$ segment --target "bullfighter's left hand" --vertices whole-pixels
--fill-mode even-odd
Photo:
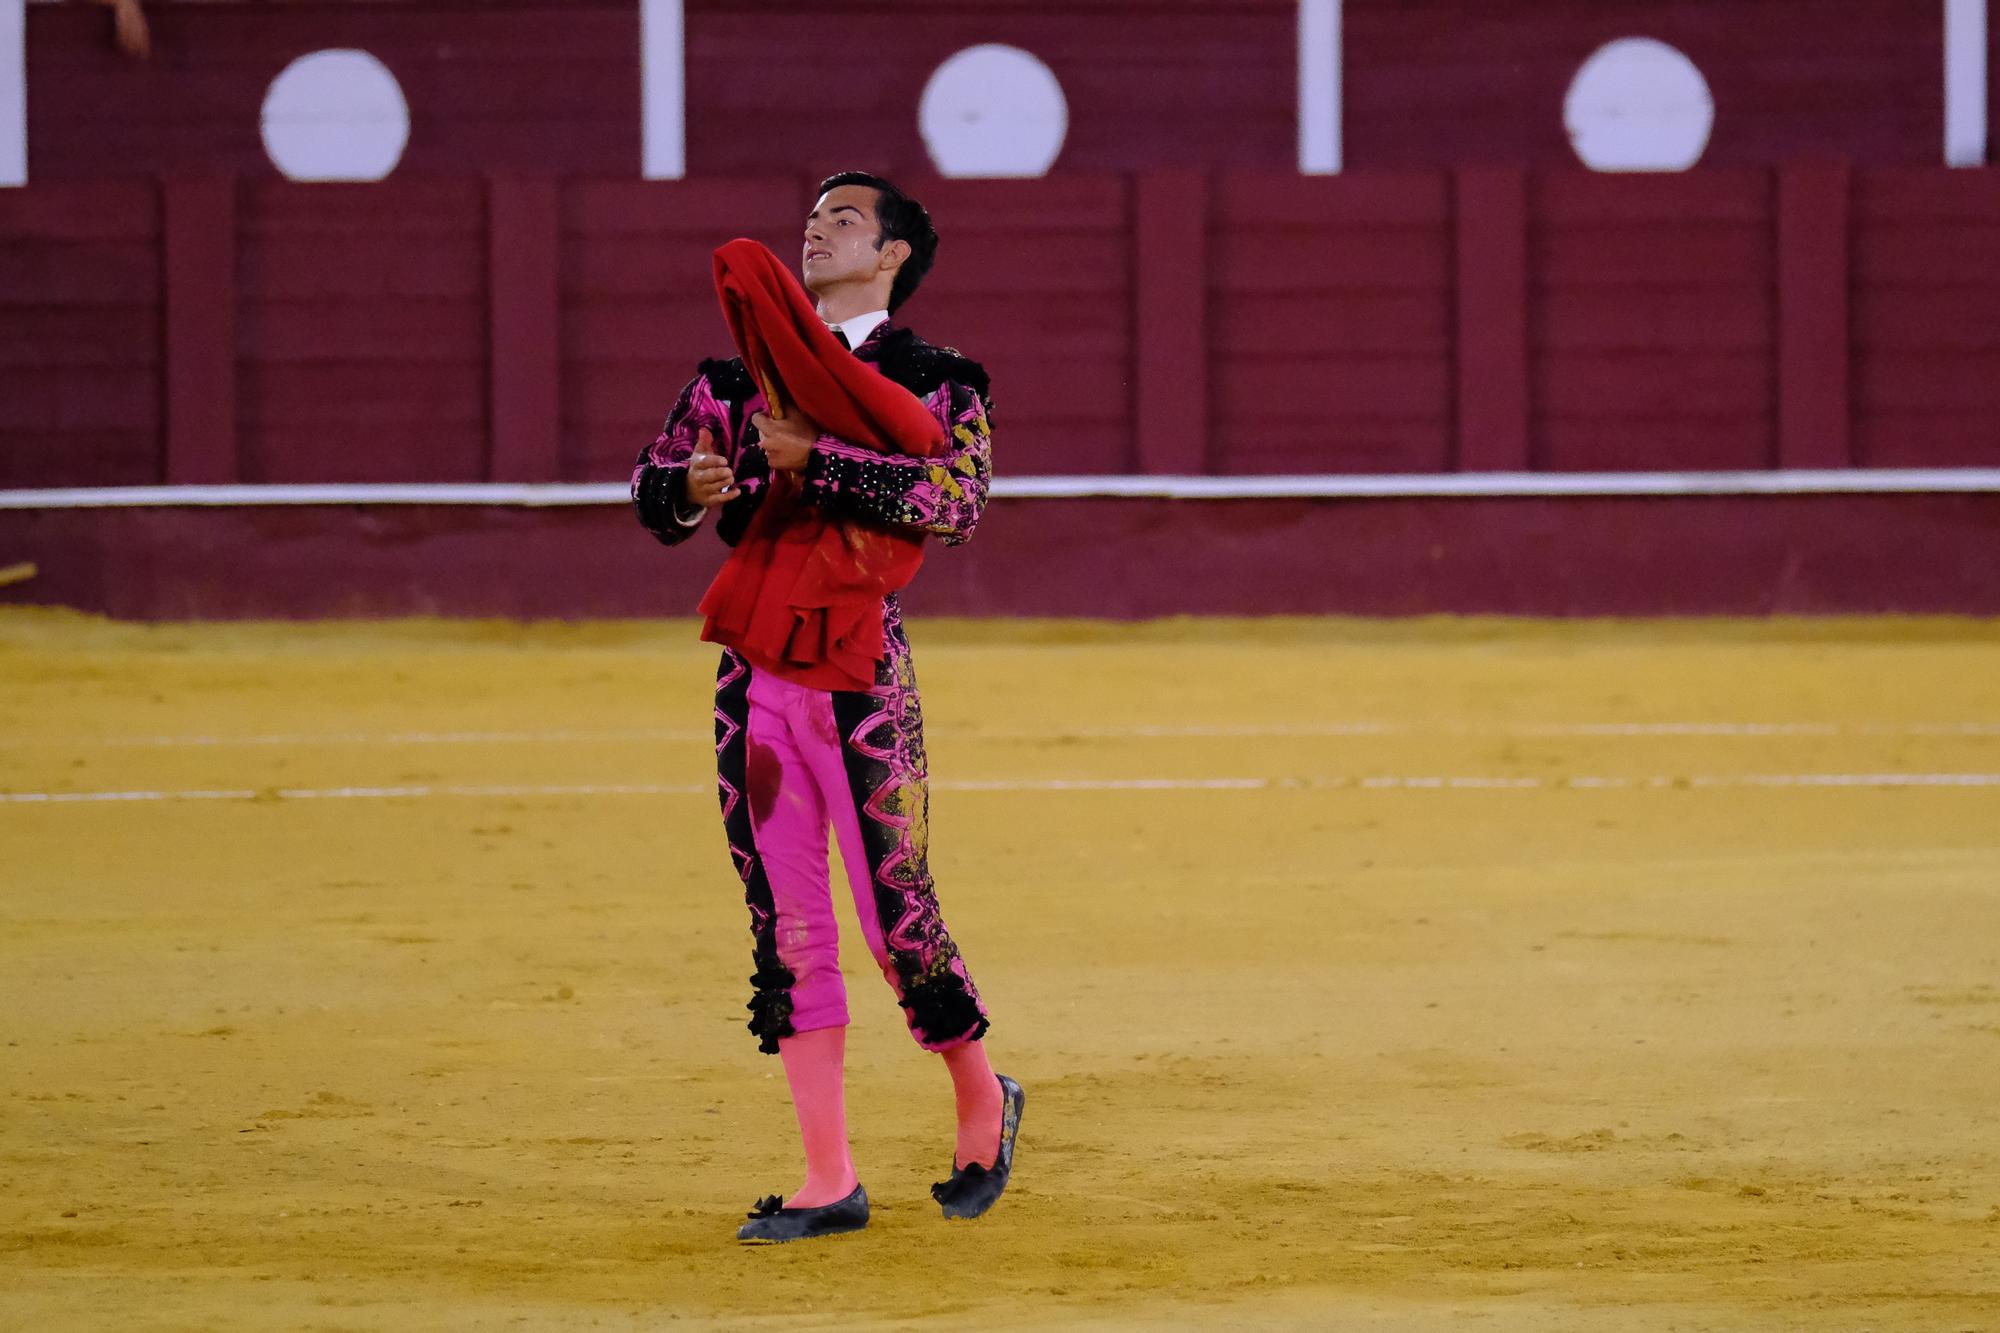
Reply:
[[[781,420],[762,412],[753,414],[751,420],[759,434],[761,446],[773,471],[798,473],[804,470],[819,433],[818,427],[809,419],[796,411]]]

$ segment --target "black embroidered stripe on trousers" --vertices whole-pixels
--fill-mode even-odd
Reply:
[[[777,1054],[779,1039],[793,1035],[791,989],[796,979],[780,960],[777,945],[775,899],[757,851],[747,791],[748,693],[751,674],[748,664],[733,650],[725,650],[718,670],[715,705],[718,792],[726,837],[733,863],[742,882],[752,924],[753,964],[750,1031],[759,1038],[761,1052]]]
[[[920,703],[912,657],[893,596],[885,608],[886,651],[873,692],[834,691],[830,695],[850,791],[859,820],[878,921],[895,970],[909,1029],[919,1043],[933,1050],[980,1038],[988,1029],[989,1021],[956,945],[945,927],[928,864],[928,779]]]

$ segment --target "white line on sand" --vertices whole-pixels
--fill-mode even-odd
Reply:
[[[946,735],[954,742],[1182,739],[1320,738],[1421,735],[1563,738],[1693,737],[1754,738],[1862,736],[2000,736],[2000,721],[1866,722],[1749,722],[1705,721],[1505,723],[1349,721],[1263,724],[1140,724],[1014,729],[998,728],[932,729],[933,736]],[[0,747],[75,748],[181,748],[555,744],[650,744],[713,741],[712,729],[560,729],[367,733],[363,732],[0,737]]]
[[[1468,775],[1390,775],[1266,777],[974,779],[934,782],[935,790],[963,792],[1112,792],[1363,790],[1591,790],[1762,788],[2000,788],[2000,772],[1844,773],[1517,777]],[[619,796],[714,796],[711,784],[606,783],[602,784],[403,785],[308,788],[149,790],[63,792],[0,792],[0,804],[145,803],[149,802],[457,798],[565,798]]]

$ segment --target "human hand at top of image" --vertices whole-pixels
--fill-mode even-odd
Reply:
[[[703,509],[715,508],[735,498],[740,493],[730,464],[714,451],[714,437],[706,427],[699,431],[687,475],[687,493],[689,502]]]
[[[783,418],[775,418],[764,412],[754,413],[750,420],[759,432],[761,445],[773,471],[798,473],[804,470],[820,431],[816,424],[794,409],[793,415]]]

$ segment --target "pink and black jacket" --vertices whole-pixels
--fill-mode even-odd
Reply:
[[[855,356],[916,395],[940,421],[948,437],[947,453],[937,460],[890,456],[823,435],[817,442],[803,477],[803,497],[833,516],[935,535],[948,547],[968,540],[984,511],[991,471],[991,403],[988,376],[981,366],[952,349],[934,346],[907,329],[884,321],[855,351]],[[735,471],[742,493],[719,510],[717,531],[732,546],[743,533],[762,498],[769,472],[749,416],[765,407],[763,397],[739,359],[705,361],[680,396],[658,438],[638,455],[630,483],[638,520],[665,545],[685,541],[697,526],[679,521],[696,513],[686,502],[686,473],[699,430],[705,427]]]

